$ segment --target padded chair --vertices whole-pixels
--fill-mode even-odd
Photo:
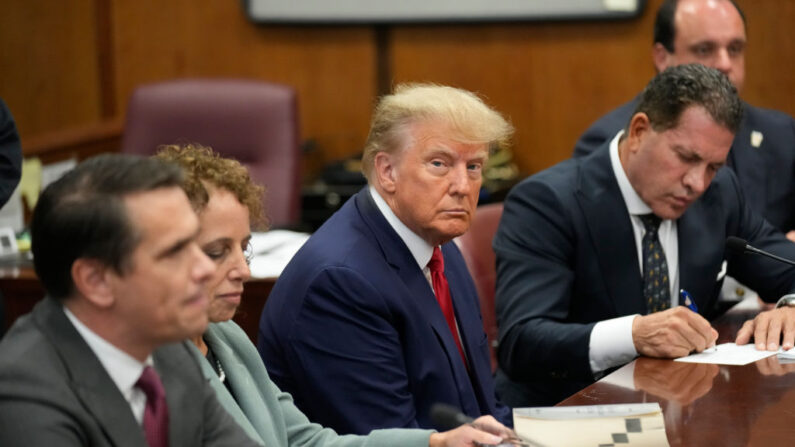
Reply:
[[[142,85],[134,91],[128,104],[126,122],[122,140],[122,152],[151,156],[161,144],[196,143],[211,147],[223,156],[236,159],[249,168],[253,180],[266,186],[265,209],[272,227],[287,226],[299,223],[300,197],[300,162],[297,99],[295,90],[289,86],[259,81],[223,79],[185,79]]]
[[[503,210],[503,203],[494,203],[478,207],[473,218],[471,226],[467,232],[455,240],[461,250],[469,271],[474,281],[479,297],[484,330],[489,340],[492,371],[496,371],[497,363],[496,350],[498,337],[495,307],[496,273],[496,257],[492,247],[492,241],[496,232]]]

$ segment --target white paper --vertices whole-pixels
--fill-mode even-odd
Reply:
[[[306,241],[310,235],[306,233],[302,233],[283,230],[274,230],[263,233],[253,233],[251,241],[253,252],[253,257],[250,264],[251,273],[253,278],[277,278],[295,254]]]
[[[627,404],[525,408],[517,408],[513,409],[514,428],[521,439],[534,446],[570,447],[608,445],[635,446],[652,446],[656,447],[668,445],[663,415],[659,403]]]
[[[700,353],[692,354],[688,356],[675,359],[674,361],[694,363],[705,363],[727,365],[745,365],[776,354],[776,351],[758,351],[753,344],[748,344],[739,346],[734,343],[724,343],[711,350]]]

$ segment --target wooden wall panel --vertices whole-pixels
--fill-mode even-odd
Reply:
[[[781,110],[795,116],[795,35],[792,28],[795,23],[795,0],[768,0],[762,1],[738,0],[746,16],[747,22],[748,45],[746,53],[746,80],[743,94],[744,98],[754,105]]]
[[[96,6],[93,0],[75,0],[59,2],[20,0],[5,0],[0,15],[0,96],[5,99],[15,118],[24,143],[26,138],[33,135],[94,123],[100,119],[101,113],[96,46]]]
[[[298,89],[303,139],[314,139],[327,160],[359,151],[366,136],[376,79],[373,31],[371,27],[286,27],[253,25],[243,14],[240,2],[223,0],[179,0],[164,2],[157,0],[114,1],[114,20],[117,75],[117,93],[122,112],[133,89],[139,84],[179,77],[216,77],[225,76],[255,78],[292,85]]]
[[[392,29],[391,47],[394,82],[429,81],[453,85],[479,92],[495,107],[510,117],[516,127],[515,156],[521,170],[527,174],[536,172],[569,157],[576,139],[597,118],[636,95],[654,74],[651,56],[653,20],[661,0],[650,0],[643,16],[633,21],[537,23],[446,26],[405,26]],[[766,2],[742,2],[750,24],[745,97],[754,104],[795,113],[795,40],[791,37],[790,25],[795,19],[795,1],[777,0]]]

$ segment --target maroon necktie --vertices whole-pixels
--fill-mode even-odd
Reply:
[[[151,366],[146,366],[135,385],[144,392],[146,396],[146,403],[143,420],[143,426],[147,442],[150,447],[168,447],[168,411],[164,387],[157,374]]]
[[[452,302],[448,283],[444,273],[444,261],[441,251],[438,246],[433,249],[432,257],[428,265],[430,271],[433,288],[439,305],[445,317],[448,326],[453,336],[455,342],[465,366],[467,364],[456,326],[454,310]]]

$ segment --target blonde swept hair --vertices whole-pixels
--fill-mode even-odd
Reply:
[[[200,215],[208,204],[210,195],[209,188],[216,188],[225,190],[233,194],[241,204],[249,210],[251,229],[265,229],[268,223],[264,213],[263,199],[264,195],[264,187],[256,183],[251,179],[248,169],[237,160],[223,157],[210,148],[197,144],[159,145],[155,158],[180,165],[184,173],[182,188],[185,192],[195,212]]]
[[[369,134],[363,150],[362,169],[365,176],[370,182],[376,154],[380,152],[396,153],[410,143],[409,125],[420,122],[437,122],[447,125],[452,133],[448,137],[458,142],[470,144],[488,144],[492,151],[509,147],[514,128],[501,114],[484,103],[482,99],[470,91],[452,87],[428,83],[409,83],[396,86],[393,93],[382,97],[374,109]]]

